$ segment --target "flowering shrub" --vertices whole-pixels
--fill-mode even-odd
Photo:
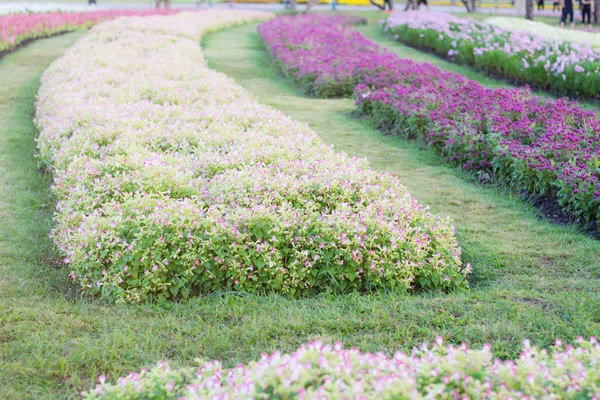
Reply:
[[[55,177],[53,191],[58,200],[54,238],[72,269],[72,275],[86,291],[119,301],[138,301],[189,296],[196,293],[223,290],[284,293],[293,296],[328,291],[431,288],[465,288],[469,265],[463,267],[451,224],[433,216],[413,199],[394,177],[373,172],[364,160],[352,159],[327,147],[312,130],[261,104],[225,76],[207,68],[198,45],[202,32],[247,19],[267,19],[271,14],[221,11],[173,16],[122,19],[97,26],[45,72],[37,101],[37,123],[41,132],[38,142],[41,161],[51,167]]]
[[[593,47],[600,47],[600,33],[580,30],[564,29],[541,22],[509,17],[492,17],[483,21],[487,24],[499,27],[507,31],[512,32],[516,31],[527,32],[553,40],[575,42],[582,44],[588,44]]]
[[[45,13],[32,14],[24,13],[5,15],[0,15],[0,53],[7,51],[13,50],[22,43],[29,40],[42,38],[74,30],[81,27],[88,27],[94,24],[122,16],[131,16],[138,15],[140,16],[158,14],[172,14],[174,11],[151,9],[153,10],[123,11],[114,10],[109,11],[71,12],[62,12],[58,11]]]
[[[310,94],[320,97],[331,97],[350,96],[356,84],[360,83],[375,84],[381,86],[401,80],[405,77],[398,74],[402,72],[401,64],[406,62],[351,29],[348,25],[364,22],[362,18],[341,15],[333,16],[309,14],[283,17],[259,25],[259,33],[267,45],[278,66],[284,74]],[[429,78],[426,73],[420,79],[425,80]]]
[[[385,24],[384,29],[398,40],[413,46],[433,51],[459,63],[472,65],[490,74],[503,77],[519,84],[527,84],[552,93],[574,97],[600,99],[600,49],[593,49],[589,44],[557,40],[528,32],[518,31],[511,32],[498,27],[468,19],[464,19],[441,13],[406,12],[392,15]]]
[[[386,87],[402,81],[418,86],[437,79],[465,81],[460,76],[451,73],[445,74],[428,64],[422,64],[400,58],[351,29],[350,25],[363,22],[361,18],[341,15],[333,16],[311,14],[282,17],[263,23],[259,26],[259,33],[269,48],[272,56],[285,75],[309,93],[319,97],[351,96],[357,83],[379,88]]]
[[[359,71],[365,69],[365,63],[375,63],[380,56],[378,49],[374,49],[370,42],[358,33],[346,28],[349,25],[367,22],[363,18],[343,15],[332,16],[320,15],[304,15],[300,16],[286,16],[261,24],[257,30],[269,48],[281,71],[307,92],[319,97],[332,97],[349,96],[357,82]],[[349,63],[341,63],[338,56],[341,51],[348,55]]]
[[[198,368],[171,369],[167,364],[161,363],[149,371],[143,370],[139,373],[132,373],[113,384],[106,383],[104,377],[100,377],[100,384],[93,390],[83,394],[84,399],[202,399],[210,398],[227,399],[428,399],[436,398],[451,399],[597,399],[600,395],[600,346],[593,336],[588,342],[580,338],[576,346],[564,346],[559,339],[550,351],[535,349],[526,340],[519,358],[513,361],[494,360],[489,345],[485,345],[482,350],[471,350],[464,345],[444,347],[440,338],[431,348],[424,345],[408,354],[397,352],[391,358],[383,354],[362,353],[357,349],[344,349],[341,344],[325,345],[317,342],[302,346],[292,354],[284,355],[277,353],[262,356],[261,360],[226,370],[218,361],[201,363]]]

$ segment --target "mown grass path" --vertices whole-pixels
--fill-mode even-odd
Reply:
[[[440,334],[451,342],[466,342],[474,346],[491,341],[498,356],[515,357],[524,338],[530,338],[536,345],[549,345],[556,336],[571,341],[578,335],[591,335],[600,330],[600,296],[597,292],[600,244],[584,237],[567,228],[553,227],[536,219],[533,212],[515,200],[466,182],[465,178],[416,145],[380,135],[373,127],[348,116],[351,100],[306,100],[274,73],[256,35],[254,25],[230,30],[207,38],[209,64],[227,72],[266,102],[311,125],[325,140],[350,153],[369,157],[376,169],[396,172],[410,189],[437,212],[451,214],[456,221],[467,259],[475,263],[474,287],[470,293],[449,295],[434,292],[413,296],[389,293],[366,295],[322,296],[294,301],[277,296],[241,296],[218,294],[161,307],[150,305],[113,306],[93,299],[78,298],[66,278],[67,271],[52,262],[52,244],[48,238],[53,204],[49,190],[50,178],[36,170],[33,116],[35,95],[42,71],[82,34],[77,33],[41,40],[0,59],[0,185],[0,399],[51,399],[78,398],[79,391],[90,388],[98,375],[105,374],[110,379],[166,359],[175,366],[192,363],[195,358],[220,359],[228,366],[258,358],[262,352],[293,350],[302,343],[313,340],[338,341],[370,351],[407,350]]]

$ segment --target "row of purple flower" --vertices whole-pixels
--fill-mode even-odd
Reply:
[[[597,221],[600,214],[600,120],[596,112],[584,110],[574,102],[542,98],[532,95],[528,89],[488,89],[457,74],[442,71],[432,65],[402,59],[365,38],[347,26],[361,19],[344,16],[302,15],[276,19],[262,24],[259,31],[282,71],[308,93],[321,97],[345,96],[354,93],[359,110],[376,121],[386,132],[411,138],[420,138],[438,151],[450,162],[484,177],[541,195],[555,196],[563,207],[581,221]]]

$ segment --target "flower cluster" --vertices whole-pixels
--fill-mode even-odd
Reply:
[[[458,347],[444,346],[441,338],[431,347],[424,345],[408,354],[397,351],[391,358],[383,354],[364,353],[356,349],[344,349],[341,344],[327,345],[317,342],[302,346],[292,354],[266,354],[258,361],[226,370],[218,361],[206,362],[195,368],[173,369],[163,362],[149,371],[143,370],[119,379],[114,385],[106,382],[105,377],[100,377],[100,384],[93,390],[83,394],[84,399],[174,399],[306,399],[452,399],[596,399],[600,397],[600,346],[593,336],[589,341],[579,338],[575,346],[564,345],[559,339],[550,351],[536,349],[526,341],[518,359],[505,361],[494,359],[489,344],[479,350],[473,350],[464,345]]]
[[[365,161],[332,151],[312,130],[265,106],[225,76],[207,68],[198,43],[202,32],[249,19],[267,19],[271,14],[215,11],[172,16],[120,19],[97,26],[45,72],[38,96],[36,123],[41,131],[38,143],[41,161],[49,166],[55,175],[53,191],[58,200],[54,238],[72,269],[72,276],[88,291],[116,301],[160,300],[222,290],[283,293],[293,296],[328,291],[429,288],[465,288],[470,265],[463,266],[451,223],[436,217],[418,203],[393,176],[374,173]]]
[[[487,24],[499,27],[507,31],[513,32],[516,31],[527,32],[553,40],[575,42],[582,44],[588,44],[593,47],[600,47],[600,33],[581,30],[563,29],[542,22],[509,17],[492,17],[483,21]]]
[[[520,30],[512,31],[470,19],[465,19],[442,13],[407,12],[393,15],[386,21],[384,29],[396,39],[413,46],[435,52],[456,62],[474,66],[494,76],[500,76],[519,84],[525,84],[560,95],[567,95],[571,97],[600,99],[600,49],[592,48],[589,43],[580,43],[561,40]]]
[[[372,87],[383,88],[402,82],[420,86],[442,77],[447,80],[456,79],[462,80],[457,74],[445,74],[428,64],[421,64],[400,58],[351,29],[351,26],[365,21],[363,19],[343,15],[331,16],[320,14],[309,14],[283,17],[263,23],[259,27],[259,33],[269,48],[272,56],[284,74],[310,94],[320,97],[352,96],[356,84],[363,84]]]
[[[365,22],[362,18],[340,15],[336,16],[318,15],[300,15],[298,16],[285,16],[259,25],[259,33],[267,45],[278,66],[284,74],[310,94],[320,97],[331,97],[350,96],[356,84],[363,81],[366,74],[375,79],[376,75],[385,75],[397,69],[391,64],[395,59],[391,54],[376,46],[357,32],[347,26]],[[384,76],[378,76],[380,81]]]
[[[123,16],[132,16],[137,15],[141,16],[159,14],[163,15],[172,14],[174,11],[164,10],[153,10],[139,10],[135,11],[131,10],[123,11],[116,10],[79,12],[65,12],[57,11],[37,14],[21,13],[0,16],[0,53],[13,50],[25,41],[47,37],[61,33],[72,31],[81,27],[88,27],[94,24]]]

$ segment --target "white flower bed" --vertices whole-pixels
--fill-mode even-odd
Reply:
[[[512,32],[528,32],[550,39],[562,41],[574,42],[595,47],[600,47],[600,33],[590,32],[561,28],[537,21],[530,21],[518,18],[500,17],[492,17],[484,21],[485,23],[505,29]]]
[[[326,146],[312,130],[261,104],[229,78],[206,67],[199,44],[201,33],[245,20],[270,18],[270,14],[235,11],[182,13],[175,16],[120,19],[97,26],[45,72],[38,97],[37,122],[41,132],[38,143],[42,162],[50,166],[56,178],[52,189],[58,200],[54,238],[72,271],[71,275],[87,291],[117,301],[160,300],[222,290],[283,293],[294,296],[326,291],[430,288],[465,288],[469,266],[463,268],[452,225],[432,215],[412,197],[393,176],[374,173],[364,160],[353,159]]]

